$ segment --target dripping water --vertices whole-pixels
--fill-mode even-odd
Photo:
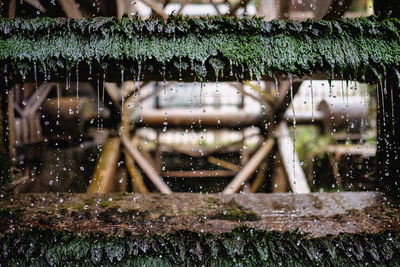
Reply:
[[[37,71],[37,65],[35,61],[34,64],[34,75],[35,87],[37,93],[38,90],[38,86]],[[39,98],[39,96],[36,97]]]
[[[200,82],[200,89],[199,104],[200,108],[202,105],[202,96],[203,86],[203,82]]]
[[[122,67],[121,72],[121,116],[124,109],[124,70]]]
[[[162,73],[163,77],[163,83],[162,81],[163,85],[163,92],[165,96],[166,94],[166,76],[165,78],[166,74],[166,69],[165,65],[164,64],[162,68],[163,72],[163,75]]]
[[[273,79],[275,80],[275,85],[276,95],[274,96],[279,97],[280,96],[279,89],[278,79],[277,78]]]
[[[312,79],[310,79],[310,83],[311,95],[311,120],[314,124],[314,105],[313,92],[313,88]]]
[[[392,133],[394,137],[395,133],[395,123],[394,108],[394,94],[393,90],[390,90],[391,94],[390,93],[391,97],[391,111],[392,115],[391,113],[392,117],[391,115],[392,119]]]
[[[293,92],[293,79],[291,75],[289,76],[290,86],[290,95],[292,108],[293,118],[293,151],[292,155],[293,173],[294,183],[296,183],[296,170],[295,168],[296,164],[295,159],[296,153],[295,149],[296,139],[296,120],[295,109],[293,99],[294,99]]]
[[[341,85],[341,91],[343,102],[344,104],[345,100],[344,87],[344,81],[342,76]]]
[[[77,115],[79,112],[79,64],[77,64],[76,69],[76,104],[77,102],[76,111]]]
[[[44,82],[47,82],[47,70],[46,65],[43,65],[44,71]]]
[[[104,70],[103,74],[102,87],[102,104],[104,107],[105,95],[105,84],[106,74]]]

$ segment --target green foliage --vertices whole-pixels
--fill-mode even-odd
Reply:
[[[38,79],[43,79],[44,72],[54,80],[65,80],[68,72],[75,73],[73,68],[78,64],[84,69],[92,69],[101,73],[107,68],[107,76],[114,70],[124,69],[125,79],[148,75],[154,78],[170,78],[184,70],[192,79],[217,78],[228,78],[232,76],[249,79],[284,74],[295,74],[301,77],[321,70],[330,77],[334,72],[348,79],[363,79],[366,75],[379,79],[379,74],[390,68],[398,68],[400,60],[399,20],[392,18],[380,20],[375,17],[329,21],[308,20],[304,22],[275,20],[270,22],[263,21],[259,18],[247,18],[239,19],[226,17],[185,18],[179,17],[170,17],[166,22],[155,19],[142,20],[138,18],[117,20],[112,18],[99,18],[75,20],[63,18],[52,18],[18,19],[0,18],[0,59],[3,73],[8,73],[11,79],[34,79],[33,74],[36,69]],[[166,71],[160,71],[164,65]]]
[[[333,237],[309,238],[298,233],[292,232],[281,233],[260,231],[247,228],[238,228],[229,233],[217,234],[206,233],[202,234],[188,231],[175,232],[164,235],[133,235],[127,231],[123,236],[110,236],[100,233],[93,233],[89,235],[77,235],[70,232],[64,232],[34,228],[30,230],[3,235],[0,239],[0,263],[5,266],[15,265],[56,266],[66,265],[139,266],[275,266],[296,266],[311,265],[315,266],[384,265],[398,265],[400,258],[400,233],[393,231],[387,231],[374,234],[343,234]]]

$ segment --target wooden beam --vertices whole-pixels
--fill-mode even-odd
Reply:
[[[130,155],[125,149],[124,152],[126,164],[126,167],[131,178],[132,184],[134,189],[137,189],[138,193],[145,194],[149,193],[149,191],[145,184],[144,184],[142,175],[139,172],[136,168],[134,162],[133,158]]]
[[[39,0],[23,0],[27,3],[39,10],[43,13],[45,13],[47,11],[45,7],[41,4]]]
[[[282,122],[276,134],[278,147],[282,160],[284,166],[287,174],[291,189],[295,193],[310,193],[311,191],[308,185],[307,180],[303,171],[296,153],[293,149],[294,149],[294,145],[286,122]]]
[[[236,172],[240,170],[240,166],[237,165],[227,161],[219,159],[215,157],[211,156],[208,157],[208,162],[210,163],[226,169],[231,171]]]
[[[67,17],[75,19],[79,19],[83,17],[82,13],[79,9],[77,4],[76,4],[74,0],[58,0],[58,1],[61,6]]]
[[[9,4],[8,17],[15,17],[16,13],[16,0],[10,0]]]
[[[105,83],[104,84],[105,90],[106,90],[112,101],[118,108],[121,108],[122,97],[121,90],[116,83],[111,83],[107,82]]]
[[[87,193],[93,194],[94,193],[100,193],[102,194],[110,192],[112,188],[114,176],[117,166],[118,161],[120,154],[120,138],[116,137],[107,140],[104,146],[91,181],[87,190]]]
[[[259,165],[268,155],[271,151],[274,145],[274,139],[271,137],[266,140],[266,141],[261,147],[251,158],[248,162],[222,192],[222,194],[232,194],[238,191],[241,187],[252,175]]]
[[[163,8],[158,5],[158,3],[157,3],[152,0],[140,0],[148,6],[158,15],[164,19],[168,19],[168,15],[164,10]]]
[[[265,160],[263,163],[261,163],[256,176],[253,183],[252,184],[250,189],[250,193],[256,193],[260,188],[263,184],[265,180],[266,170],[268,166]]]
[[[128,137],[122,134],[121,139],[123,144],[129,154],[142,169],[143,171],[157,188],[161,193],[167,194],[171,194],[172,192],[168,185],[167,185],[154,169],[146,160],[141,154],[133,145],[130,141]]]
[[[233,176],[237,173],[236,172],[223,170],[198,170],[194,171],[166,171],[162,172],[162,176],[165,178],[202,178],[207,177],[228,177]]]

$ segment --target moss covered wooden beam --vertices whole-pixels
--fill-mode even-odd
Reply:
[[[310,20],[303,22],[278,20],[266,22],[259,18],[239,19],[223,17],[189,18],[171,17],[166,21],[151,19],[145,20],[124,18],[120,20],[109,18],[82,19],[78,20],[59,18],[12,19],[0,18],[0,53],[1,71],[8,80],[57,80],[102,78],[104,73],[107,80],[120,81],[123,73],[124,79],[157,80],[194,80],[204,79],[215,80],[258,79],[286,74],[301,76],[322,72],[330,77],[333,73],[347,79],[374,79],[386,70],[398,68],[400,61],[400,21],[393,18],[379,19],[375,17],[329,21]]]
[[[286,266],[310,264],[324,266],[328,265],[343,266],[365,264],[379,265],[383,264],[396,265],[400,263],[400,214],[398,204],[391,202],[382,194],[370,192],[348,193],[329,193],[294,195],[283,194],[219,195],[184,194],[166,195],[113,194],[105,195],[75,194],[30,194],[2,196],[0,212],[0,262],[6,266],[19,264],[26,265],[116,265],[175,266],[179,265],[198,266],[218,266],[247,265],[258,266],[281,265]]]

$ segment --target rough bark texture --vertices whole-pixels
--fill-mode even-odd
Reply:
[[[6,265],[18,262],[27,264],[34,263],[41,265],[67,263],[108,264],[145,263],[175,265],[197,264],[216,265],[219,261],[222,265],[241,264],[277,264],[292,265],[296,263],[327,264],[372,263],[399,263],[400,249],[400,220],[399,206],[388,201],[383,194],[366,192],[362,193],[326,193],[302,195],[274,194],[227,195],[175,194],[170,196],[155,194],[146,195],[130,194],[91,195],[85,194],[29,194],[4,196],[1,201],[0,220],[0,247],[2,251],[0,259]]]

